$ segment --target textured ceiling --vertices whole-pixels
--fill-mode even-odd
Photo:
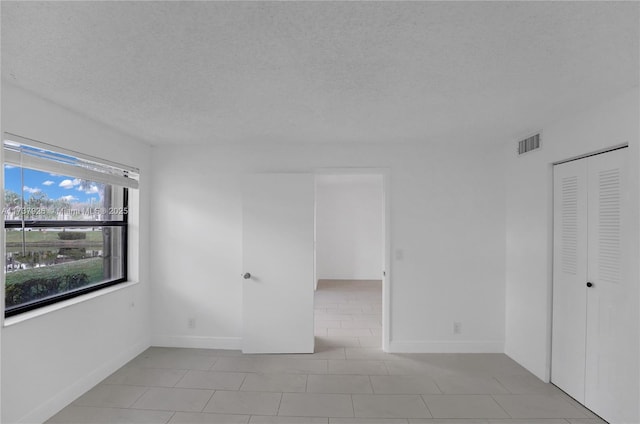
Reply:
[[[279,142],[363,142],[500,141],[536,130],[560,115],[638,85],[639,3],[559,2],[88,2],[2,2],[2,79],[136,136],[152,144]]]

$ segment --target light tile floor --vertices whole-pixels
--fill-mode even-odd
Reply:
[[[381,281],[359,280],[320,280],[315,296],[315,326],[316,346],[323,347],[360,347],[381,348],[382,332],[382,290]]]
[[[118,424],[131,423],[318,424],[599,424],[603,422],[552,385],[545,384],[503,354],[386,354],[381,351],[381,288],[379,282],[322,281],[316,294],[316,353],[308,355],[244,355],[237,351],[151,347],[54,416],[47,423]]]

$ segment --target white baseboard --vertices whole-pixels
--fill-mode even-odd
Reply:
[[[242,339],[239,337],[216,337],[194,336],[176,336],[161,335],[152,337],[152,345],[162,347],[196,348],[231,350],[242,350]]]
[[[389,352],[392,353],[504,353],[504,341],[391,341],[389,345]]]
[[[44,403],[34,409],[17,422],[21,424],[26,424],[43,423],[61,410],[81,395],[85,393],[114,372],[148,348],[149,344],[148,340],[140,342],[129,349],[120,353],[117,357],[102,365],[86,376],[78,380],[70,386],[61,390],[58,394]]]
[[[378,281],[382,280],[382,276],[379,274],[374,275],[352,275],[330,276],[318,277],[317,280],[329,280],[350,281]]]

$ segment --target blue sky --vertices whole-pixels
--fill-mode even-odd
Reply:
[[[29,199],[33,193],[39,192],[43,192],[51,199],[56,199],[65,198],[72,203],[95,203],[100,201],[100,186],[96,184],[91,184],[91,186],[82,188],[79,185],[79,180],[73,177],[57,175],[50,173],[24,168],[24,193],[25,199]],[[21,168],[5,165],[5,189],[21,194]]]

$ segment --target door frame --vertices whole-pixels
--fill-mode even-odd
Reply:
[[[390,344],[391,332],[391,282],[392,278],[391,253],[391,225],[390,212],[391,208],[390,183],[390,168],[368,167],[323,167],[315,169],[314,175],[334,175],[338,176],[345,175],[376,175],[382,177],[383,215],[383,262],[381,272],[383,272],[382,278],[382,350],[388,353]],[[314,244],[314,257],[316,256],[315,243]]]

